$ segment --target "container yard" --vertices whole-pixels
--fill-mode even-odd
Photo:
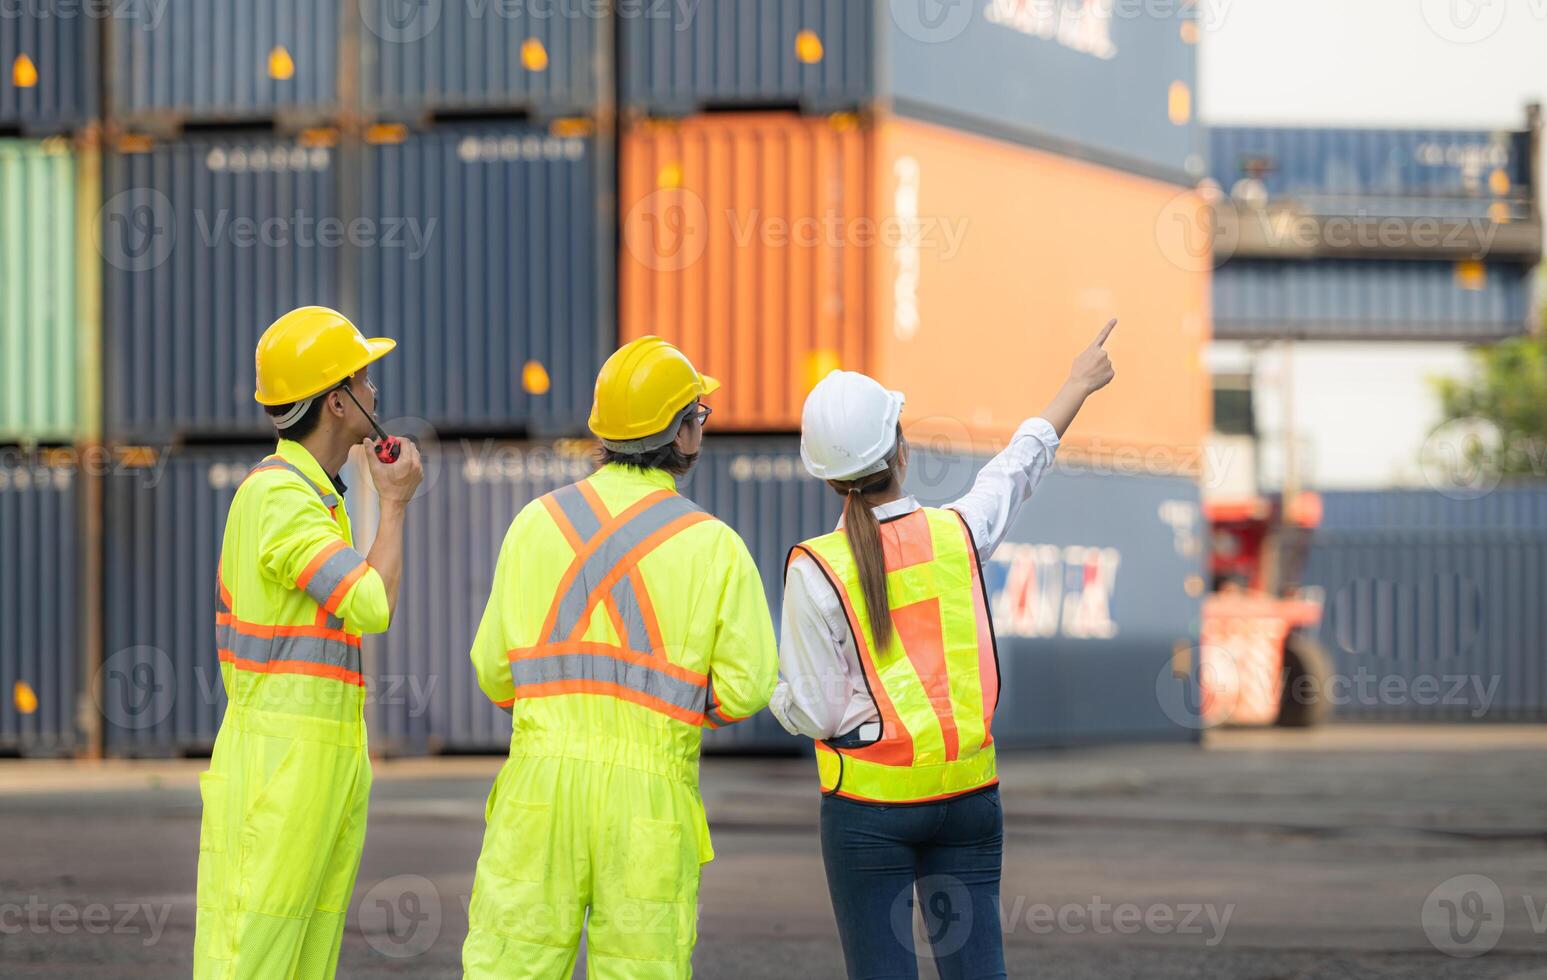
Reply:
[[[0,821],[10,860],[0,880],[0,972],[8,976],[567,976],[1281,977],[1524,980],[1542,954],[1539,754],[1547,742],[1547,638],[1538,600],[1547,559],[1541,82],[1527,53],[1547,45],[1547,18],[1376,0],[1386,25],[1318,0],[1276,12],[1193,3],[520,0],[0,0]],[[1298,49],[1294,33],[1337,18],[1361,51]]]

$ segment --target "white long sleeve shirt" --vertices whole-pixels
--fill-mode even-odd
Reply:
[[[869,694],[855,644],[839,596],[810,557],[798,552],[787,570],[780,644],[780,678],[769,709],[790,733],[821,740],[847,734],[864,725],[879,721],[879,713]],[[1050,422],[1034,417],[1021,424],[1007,448],[981,469],[969,493],[948,506],[960,513],[971,530],[981,560],[986,561],[997,548],[1054,460],[1060,441]],[[878,521],[906,515],[922,506],[910,495],[872,509]]]

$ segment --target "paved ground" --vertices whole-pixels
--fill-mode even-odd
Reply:
[[[1422,978],[1426,980],[1547,980],[1547,728],[1336,728],[1312,733],[1233,733],[1214,740],[1208,749],[1122,748],[1012,757],[1003,767],[1008,831],[1003,914],[1013,976],[1055,980]],[[0,975],[7,977],[168,977],[188,974],[198,816],[195,763],[82,766],[0,763]],[[710,979],[843,976],[815,838],[816,803],[809,761],[710,759],[703,778],[719,857],[705,872],[697,975]],[[345,977],[455,977],[487,787],[498,760],[438,759],[378,765],[369,839],[340,972]]]

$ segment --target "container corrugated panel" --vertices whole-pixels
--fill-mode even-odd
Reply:
[[[519,510],[534,498],[589,475],[595,467],[589,454],[577,455],[562,444],[459,440],[431,452],[426,490],[414,504],[408,523],[402,607],[389,634],[368,641],[372,676],[379,692],[372,720],[373,745],[400,753],[435,751],[504,751],[510,742],[511,718],[491,704],[478,687],[467,655],[492,587],[494,566],[507,529]],[[776,614],[782,594],[782,567],[787,548],[802,538],[827,530],[836,517],[836,497],[800,469],[796,441],[710,439],[697,469],[683,482],[681,491],[741,533],[760,568]],[[765,712],[739,725],[704,733],[706,749],[729,751],[786,751],[801,747]]]
[[[1547,578],[1547,530],[1539,515],[1547,511],[1547,490],[1515,487],[1471,500],[1419,491],[1325,493],[1327,523],[1314,534],[1305,582],[1325,590],[1326,608],[1320,639],[1335,658],[1337,687],[1330,689],[1338,717],[1379,720],[1540,721],[1547,719],[1547,629],[1538,600]]]
[[[1006,746],[1040,747],[1122,741],[1188,742],[1199,738],[1195,690],[1174,657],[1176,647],[1196,647],[1202,583],[1204,531],[1197,484],[1180,477],[1132,475],[1068,468],[1052,470],[983,569],[998,643],[1002,688],[994,726],[995,740]],[[943,507],[968,492],[984,458],[929,449],[926,443],[915,448],[909,464],[908,489],[926,504]]]
[[[213,745],[226,702],[215,645],[215,579],[227,512],[235,491],[249,469],[269,452],[264,446],[162,456],[153,467],[117,469],[104,483],[103,564],[104,589],[102,697],[105,751],[118,756],[166,756],[206,753]]]
[[[440,110],[521,110],[544,115],[588,112],[598,104],[605,5],[570,2],[539,4],[462,0],[404,5],[400,0],[358,0],[363,22],[360,33],[361,99],[368,112],[384,115],[405,111]]]
[[[405,142],[369,146],[363,175],[362,214],[376,228],[401,230],[360,251],[359,311],[371,330],[398,340],[400,348],[378,368],[391,410],[412,413],[445,430],[564,435],[584,433],[603,349],[597,214],[599,187],[595,142],[588,138],[551,135],[546,129],[522,123],[452,126],[409,136]]]
[[[1519,335],[1527,330],[1530,307],[1531,269],[1518,265],[1385,260],[1317,260],[1313,261],[1233,260],[1214,271],[1214,336],[1226,339],[1393,339],[1486,341]]]
[[[339,4],[304,0],[162,0],[158,3],[129,4],[108,22],[111,35],[111,114],[120,119],[164,115],[192,121],[219,121],[264,118],[287,110],[324,111],[338,105]]]
[[[226,139],[201,137],[156,144],[146,153],[115,153],[107,160],[100,244],[106,262],[104,287],[107,429],[117,439],[157,440],[185,434],[267,436],[273,430],[254,400],[254,350],[261,332],[282,313],[301,305],[339,306],[341,249],[346,237],[338,202],[336,150],[273,138]]]
[[[91,5],[67,0],[31,0],[7,6],[0,14],[0,127],[41,134],[62,132],[78,128],[98,115],[100,17],[88,15]]]
[[[806,392],[832,368],[868,370],[868,253],[846,234],[869,214],[869,152],[867,135],[849,122],[767,113],[708,115],[677,123],[641,123],[628,129],[621,144],[619,212],[623,217],[623,246],[620,251],[620,334],[623,341],[654,333],[679,344],[702,370],[725,383],[714,399],[717,427],[733,430],[796,430]]]
[[[1180,183],[1191,183],[1204,174],[1203,139],[1197,116],[1197,41],[1201,32],[1193,5],[1184,3],[1141,7],[1112,0],[1028,3],[1021,0],[992,0],[974,4],[893,3],[872,5],[883,19],[886,49],[880,83],[896,112],[994,135]]]
[[[1311,212],[1350,213],[1362,209],[1373,213],[1415,216],[1486,215],[1495,202],[1518,207],[1529,201],[1534,180],[1530,170],[1530,133],[1470,130],[1217,127],[1209,129],[1211,174],[1227,192],[1243,179],[1259,180],[1270,200],[1289,199]]]
[[[0,450],[0,553],[7,557],[0,565],[0,752],[47,756],[68,755],[82,746],[76,719],[77,697],[80,692],[81,618],[72,599],[80,593],[80,518],[75,474],[72,470],[31,464]]]
[[[825,0],[723,0],[693,5],[644,3],[618,12],[620,102],[624,108],[658,114],[682,114],[707,108],[797,106],[813,112],[861,105],[871,97],[874,33],[868,4]]]
[[[79,431],[81,335],[76,298],[76,179],[74,155],[65,141],[0,140],[0,441],[71,441]]]

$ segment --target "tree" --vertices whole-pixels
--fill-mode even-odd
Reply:
[[[1466,450],[1473,463],[1483,463],[1498,475],[1547,477],[1547,325],[1534,333],[1480,348],[1473,355],[1476,372],[1469,379],[1435,379],[1448,427],[1463,422],[1488,430],[1486,437],[1471,439]]]

